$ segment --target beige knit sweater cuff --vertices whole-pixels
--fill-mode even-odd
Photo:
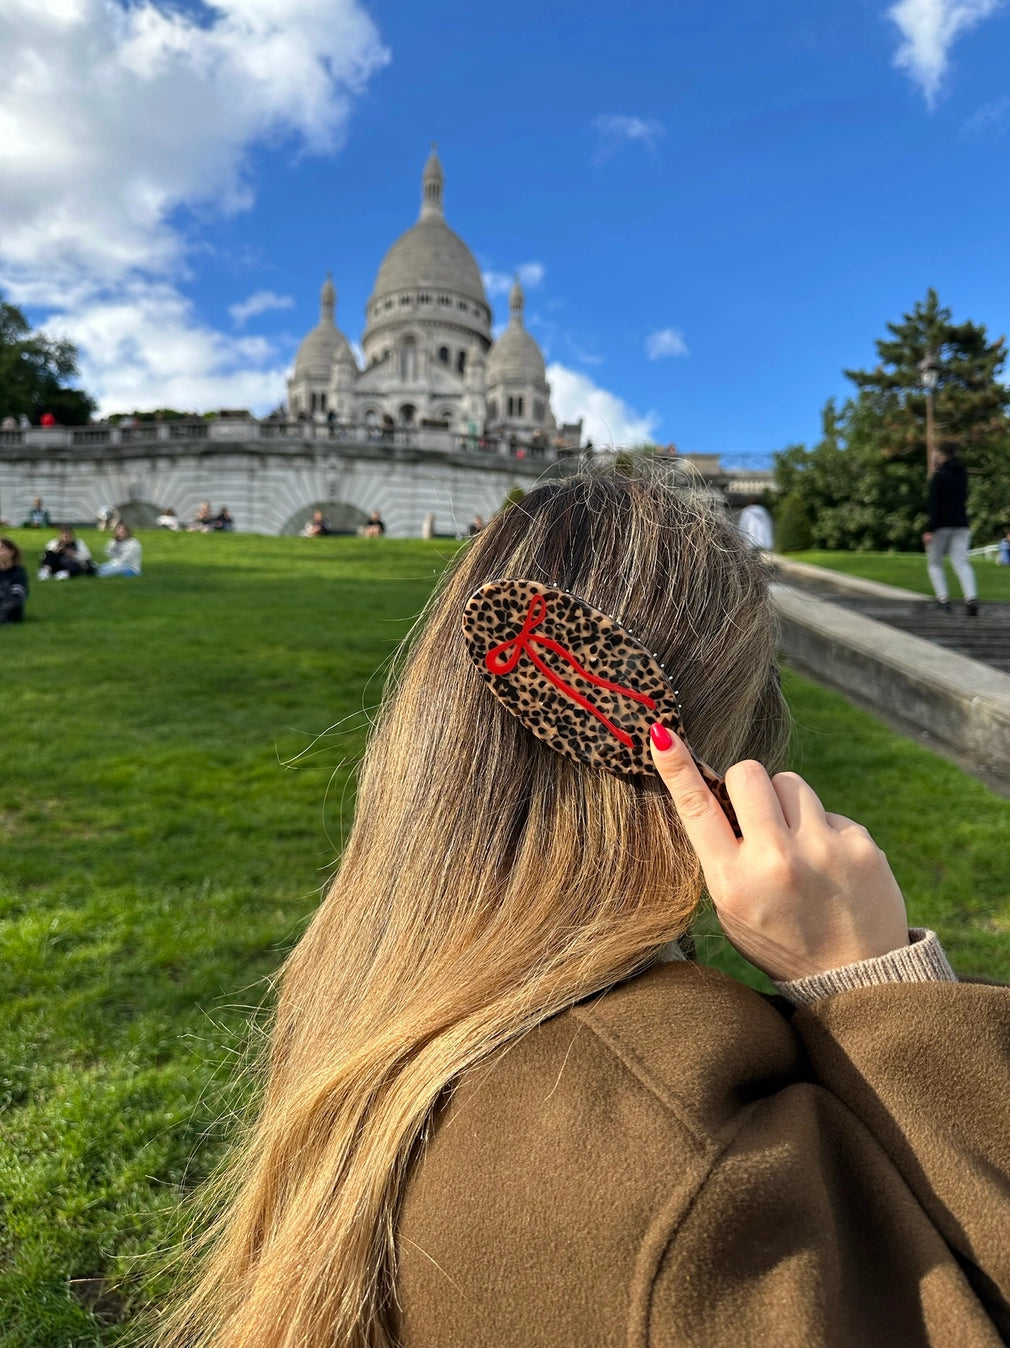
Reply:
[[[882,956],[851,964],[794,981],[776,982],[779,992],[796,1007],[807,1006],[824,997],[865,986],[899,982],[956,981],[957,977],[950,965],[936,934],[930,930],[914,928],[909,930],[910,944]]]

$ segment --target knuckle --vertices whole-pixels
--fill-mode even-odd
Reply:
[[[779,849],[770,849],[762,859],[761,870],[766,882],[778,890],[787,890],[793,888],[797,882],[798,870],[796,859],[789,854]]]
[[[687,820],[693,820],[700,819],[708,815],[713,804],[711,794],[705,789],[689,788],[683,792],[678,794],[676,800],[677,810],[681,817]]]
[[[742,786],[749,781],[757,780],[764,775],[764,768],[755,760],[750,759],[737,762],[728,769],[725,775],[727,783],[732,782]]]

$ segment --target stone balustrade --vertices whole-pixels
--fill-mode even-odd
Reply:
[[[42,427],[0,430],[0,519],[16,522],[26,518],[34,497],[41,496],[53,520],[82,524],[108,508],[127,513],[133,523],[150,522],[167,505],[183,520],[192,519],[201,500],[228,504],[239,529],[271,534],[298,532],[313,509],[364,519],[378,508],[391,536],[418,536],[426,530],[464,534],[475,513],[487,519],[514,489],[528,490],[542,478],[571,471],[589,451],[459,434],[438,426],[347,425],[233,416],[210,419],[194,418],[120,426]],[[671,469],[703,480],[733,507],[749,503],[766,486],[771,474],[720,468],[718,456],[671,456]],[[595,459],[607,461],[617,450],[593,450]]]
[[[335,423],[331,426],[325,423],[232,417],[210,419],[198,418],[120,425],[101,423],[78,427],[34,427],[0,430],[0,450],[37,450],[46,452],[119,446],[154,447],[164,453],[170,445],[203,441],[216,444],[245,444],[258,441],[296,445],[361,445],[449,453],[466,453],[553,462],[578,452],[575,447],[538,446],[497,437],[461,434],[442,427]]]

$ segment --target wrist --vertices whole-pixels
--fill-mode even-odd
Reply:
[[[780,993],[796,1006],[806,1006],[825,997],[863,987],[899,982],[957,981],[957,976],[949,962],[936,933],[926,929],[915,928],[908,930],[906,943],[884,954],[792,980],[774,980]]]

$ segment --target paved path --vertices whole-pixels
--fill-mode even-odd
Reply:
[[[1000,602],[980,603],[978,616],[968,617],[961,602],[952,600],[952,613],[945,614],[936,609],[931,601],[900,598],[893,599],[865,593],[805,575],[788,574],[780,577],[789,587],[841,605],[869,617],[1010,674],[1010,603]]]

